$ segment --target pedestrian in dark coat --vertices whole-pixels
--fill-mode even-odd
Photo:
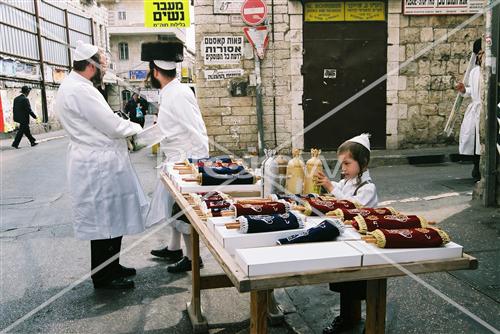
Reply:
[[[27,97],[29,95],[31,88],[27,86],[23,86],[21,89],[22,94],[15,98],[13,104],[13,116],[15,122],[19,123],[19,129],[13,142],[11,146],[17,149],[19,148],[19,144],[23,136],[25,134],[32,146],[37,145],[36,140],[31,134],[29,124],[30,120],[30,116],[37,120],[37,117],[31,108],[29,100]]]
[[[131,121],[138,124],[142,127],[144,127],[145,117],[145,111],[142,105],[141,104],[141,100],[138,95],[139,94],[134,93],[131,98],[127,103],[125,107],[125,112],[129,117],[130,121]]]

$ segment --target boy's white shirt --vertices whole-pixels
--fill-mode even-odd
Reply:
[[[375,185],[371,179],[370,175],[368,170],[362,174],[360,183],[357,182],[357,178],[351,179],[348,180],[344,179],[339,182],[332,182],[334,188],[331,193],[338,199],[343,199],[357,202],[366,207],[376,207],[378,204],[378,198]],[[356,195],[353,195],[358,185],[366,181],[372,181],[364,185],[359,188]]]

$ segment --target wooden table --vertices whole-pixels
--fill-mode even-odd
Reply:
[[[389,264],[310,272],[251,277],[246,276],[236,262],[217,241],[215,237],[166,174],[161,174],[162,181],[182,209],[192,225],[192,242],[193,246],[192,263],[192,301],[186,305],[193,328],[194,333],[208,332],[208,324],[202,312],[200,293],[202,289],[212,289],[230,287],[234,287],[240,292],[250,292],[251,297],[250,306],[251,311],[250,328],[250,334],[267,334],[267,316],[270,291],[276,288],[324,283],[367,280],[366,318],[365,327],[366,334],[380,334],[385,332],[386,298],[387,278],[407,275],[406,273],[396,266]],[[453,259],[413,262],[401,264],[404,269],[414,274],[477,268],[477,260],[464,253],[462,257]],[[199,243],[200,237],[225,272],[222,274],[201,276],[199,262]]]

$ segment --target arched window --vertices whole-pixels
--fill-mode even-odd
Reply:
[[[120,42],[118,45],[119,53],[119,59],[122,60],[128,60],[129,58],[129,54],[128,43],[124,42]]]

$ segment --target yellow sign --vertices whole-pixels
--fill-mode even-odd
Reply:
[[[305,15],[304,20],[307,22],[323,22],[340,21],[344,21],[344,2],[307,2],[305,8]]]
[[[370,2],[345,2],[345,21],[385,21],[385,6],[384,2]]]
[[[150,0],[144,0],[145,27],[154,28],[186,28],[190,26],[189,4],[189,0],[160,0],[156,1]]]

